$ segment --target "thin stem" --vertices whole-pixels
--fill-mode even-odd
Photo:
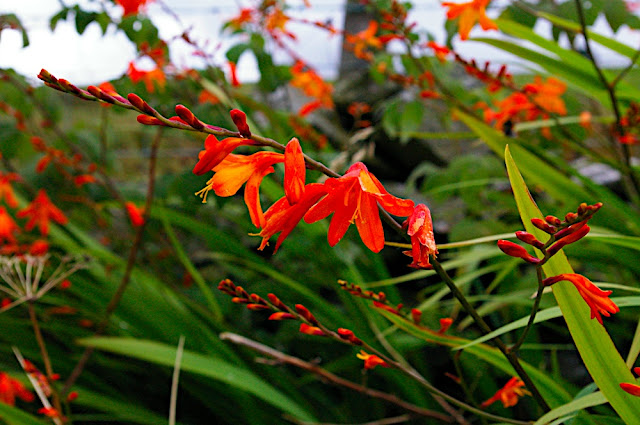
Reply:
[[[431,256],[430,259],[436,273],[441,277],[452,293],[466,311],[473,319],[483,332],[487,334],[493,331],[489,326],[468,301],[464,295],[444,269],[440,263],[435,257]],[[517,374],[532,394],[533,397],[543,410],[547,411],[551,410],[549,406],[542,396],[534,383],[524,369],[520,363],[516,353],[510,351],[508,347],[499,338],[495,338],[491,340],[507,359]]]
[[[394,395],[366,387],[340,377],[322,368],[317,365],[283,353],[264,345],[236,334],[227,332],[220,334],[220,339],[231,341],[232,343],[246,347],[277,360],[280,363],[289,364],[315,374],[324,380],[335,385],[344,387],[371,397],[383,400],[396,405],[410,412],[426,417],[437,419],[443,422],[449,423],[453,423],[453,418],[444,414],[419,407],[409,403],[401,399]],[[519,424],[525,424],[522,422],[513,422]]]
[[[544,286],[543,283],[542,266],[537,264],[536,268],[536,272],[538,283],[538,288],[536,296],[529,319],[520,337],[516,343],[510,347],[510,352],[517,352],[524,342],[528,333],[531,328],[533,324],[539,308],[543,293]]]
[[[103,334],[109,322],[111,316],[119,304],[130,281],[132,271],[135,264],[138,252],[142,244],[143,237],[153,200],[155,184],[157,155],[159,146],[162,137],[163,129],[161,126],[151,144],[149,164],[149,172],[145,205],[143,215],[143,223],[137,229],[132,246],[130,250],[123,277],[117,289],[106,308],[105,312],[101,321],[97,326],[94,336],[99,336]],[[63,396],[67,394],[84,369],[90,358],[95,348],[93,347],[87,347],[64,385],[62,392]]]
[[[39,347],[47,378],[50,383],[53,382],[53,376],[54,374],[50,358],[41,331],[35,310],[33,301],[31,299],[27,304],[30,320],[33,328],[36,341]],[[62,411],[62,408],[60,400],[60,395],[54,386],[51,385],[53,406],[61,415]]]

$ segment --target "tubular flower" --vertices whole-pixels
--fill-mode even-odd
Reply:
[[[382,359],[376,355],[366,353],[363,349],[355,356],[359,359],[364,360],[364,369],[373,369],[378,366],[387,367],[391,367]]]
[[[123,8],[123,16],[125,17],[131,15],[135,15],[139,13],[141,9],[145,7],[149,3],[150,3],[154,0],[115,0],[117,4]]]
[[[15,208],[19,205],[15,197],[11,183],[13,181],[19,180],[19,175],[15,173],[5,173],[7,174],[0,173],[0,200],[4,199],[7,205],[12,208]]]
[[[334,104],[332,98],[333,86],[322,79],[315,71],[311,69],[302,61],[297,61],[291,68],[292,79],[289,84],[299,89],[307,96],[316,99],[302,106],[298,113],[299,116],[304,116],[316,109],[322,107],[329,108],[333,108]]]
[[[220,141],[213,135],[209,135],[206,139],[204,145],[205,149],[199,153],[199,160],[193,169],[193,173],[197,175],[201,175],[210,171],[219,164],[234,150],[240,146],[255,145],[257,144],[253,140],[234,137],[224,139]],[[206,197],[204,201],[206,203]]]
[[[371,174],[363,163],[359,162],[351,166],[342,177],[328,179],[324,184],[328,194],[307,212],[304,218],[307,223],[313,223],[322,219],[333,213],[328,233],[328,241],[331,246],[335,245],[341,240],[351,223],[355,222],[361,238],[365,245],[374,252],[379,252],[384,246],[384,234],[378,210],[378,204],[386,211],[393,215],[406,217],[412,214],[414,206],[413,201],[399,198],[390,195],[376,177]]]
[[[410,217],[403,223],[403,227],[407,229],[407,233],[411,239],[412,250],[403,252],[407,255],[412,256],[413,260],[409,267],[431,269],[432,267],[429,261],[429,255],[436,255],[438,252],[434,237],[432,221],[429,208],[424,204],[418,204],[414,209]]]
[[[136,68],[133,62],[130,62],[126,73],[129,77],[131,81],[135,84],[141,81],[144,83],[146,90],[150,93],[156,92],[155,91],[156,86],[163,90],[166,83],[166,77],[164,72],[160,68],[156,67],[155,69],[148,71],[144,71]]]
[[[285,194],[290,205],[292,205],[297,203],[304,193],[305,187],[306,170],[304,156],[299,142],[297,138],[292,138],[287,145],[285,149],[284,159],[285,169],[284,183],[285,185]]]
[[[497,401],[501,401],[506,409],[507,408],[516,405],[520,397],[527,395],[531,395],[531,393],[524,388],[524,384],[518,377],[512,377],[505,385],[504,387],[499,390],[490,398],[482,403],[481,407],[486,407]]]
[[[630,394],[636,396],[640,397],[640,385],[633,384],[629,383],[621,383],[619,384],[621,388],[621,389]],[[635,366],[634,371],[637,375],[640,375],[640,367],[636,367]]]
[[[383,45],[382,41],[376,36],[378,28],[378,23],[375,21],[370,21],[368,26],[365,30],[353,35],[346,35],[346,41],[353,46],[355,56],[360,59],[369,60],[373,59],[371,52],[366,51],[366,47],[372,47],[379,50]]]
[[[571,282],[575,286],[579,293],[591,309],[591,319],[595,318],[603,325],[601,314],[607,317],[618,312],[620,308],[608,297],[613,291],[603,291],[595,285],[588,279],[582,275],[569,273],[547,278],[543,282],[544,286],[549,286],[564,280]]]
[[[244,198],[249,211],[252,223],[258,228],[264,227],[266,223],[259,199],[259,187],[265,175],[274,172],[273,165],[284,162],[284,155],[279,153],[262,151],[248,156],[231,154],[227,155],[213,170],[215,174],[207,183],[206,187],[196,193],[206,201],[207,193],[212,189],[219,197],[227,197],[235,195],[242,185],[246,183]]]
[[[458,30],[461,40],[467,40],[472,27],[478,22],[483,30],[497,30],[498,28],[496,24],[486,16],[486,8],[490,0],[472,0],[472,1],[464,3],[443,2],[442,5],[449,8],[447,15],[447,19],[451,20],[459,17]]]
[[[63,225],[68,221],[65,215],[52,203],[44,190],[40,189],[35,199],[27,207],[16,214],[17,218],[23,218],[28,217],[29,219],[25,226],[25,231],[31,231],[37,224],[41,234],[44,236],[48,235],[49,229],[49,221],[52,220],[57,223]]]
[[[16,397],[27,402],[32,402],[35,398],[32,392],[26,389],[22,383],[3,372],[0,372],[0,402],[9,405],[14,406],[15,404]]]
[[[258,249],[263,250],[267,245],[270,238],[275,234],[280,233],[275,245],[274,254],[286,238],[312,206],[320,199],[327,194],[327,190],[323,184],[313,183],[305,186],[304,192],[299,201],[291,206],[286,196],[275,202],[264,214],[265,221],[266,223],[258,235],[263,238],[261,244]]]

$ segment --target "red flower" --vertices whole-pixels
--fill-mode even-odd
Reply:
[[[135,67],[134,63],[130,62],[127,70],[127,74],[133,83],[135,84],[141,81],[145,84],[146,90],[150,93],[155,92],[156,85],[157,86],[162,89],[166,83],[166,78],[165,74],[161,69],[157,67],[152,70],[148,71],[141,70]]]
[[[373,369],[378,366],[387,367],[391,367],[382,359],[376,355],[366,353],[364,350],[361,350],[359,354],[356,355],[356,357],[364,361],[364,369]]]
[[[275,234],[280,233],[275,246],[274,253],[277,252],[278,248],[312,206],[328,192],[323,184],[314,183],[305,186],[304,193],[297,203],[291,205],[286,196],[275,202],[264,214],[266,223],[258,235],[263,237],[259,250],[261,250],[265,248],[270,238]]]
[[[443,2],[442,5],[449,8],[446,18],[450,20],[459,18],[458,27],[461,40],[466,40],[473,26],[478,22],[481,26],[483,30],[493,30],[498,29],[496,24],[486,16],[486,8],[490,0],[474,0],[464,3]]]
[[[323,184],[329,194],[308,211],[304,218],[306,222],[311,223],[318,221],[334,213],[329,227],[328,241],[331,246],[335,245],[341,240],[351,223],[355,222],[361,238],[365,245],[374,252],[379,252],[384,246],[384,234],[378,210],[378,203],[385,211],[398,216],[408,216],[412,214],[414,205],[413,201],[399,198],[390,195],[376,177],[371,174],[363,163],[359,162],[350,167],[345,175],[339,178],[330,178]]]
[[[513,377],[506,383],[504,387],[499,390],[490,398],[482,403],[481,407],[486,407],[500,400],[505,408],[513,406],[518,402],[519,398],[525,395],[530,395],[530,392],[524,388],[524,384],[518,377]]]
[[[0,200],[4,198],[7,205],[12,208],[15,208],[19,205],[15,197],[11,183],[13,181],[19,180],[19,175],[15,173],[8,173],[6,174],[0,173]]]
[[[212,189],[218,196],[225,197],[233,196],[246,183],[244,198],[250,214],[252,222],[257,228],[262,228],[266,223],[260,203],[259,196],[259,187],[265,175],[274,172],[273,164],[284,162],[284,154],[262,151],[248,156],[230,154],[214,168],[215,175],[207,182],[207,186],[196,194],[206,199],[207,193]]]
[[[134,203],[130,202],[125,203],[126,210],[132,225],[135,227],[141,227],[145,222],[143,213],[145,209],[137,207]]]
[[[411,237],[412,250],[403,252],[406,254],[413,257],[413,261],[410,266],[416,268],[422,268],[431,269],[432,267],[429,261],[429,255],[434,255],[438,253],[437,247],[434,238],[433,228],[431,216],[429,208],[424,204],[418,204],[414,209],[410,217],[403,223],[403,227],[407,229],[407,234]]]
[[[25,231],[31,231],[37,224],[41,234],[44,236],[48,235],[49,229],[49,221],[52,220],[57,223],[63,225],[68,221],[66,217],[50,200],[43,189],[40,189],[35,199],[24,209],[17,213],[18,218],[30,217],[25,227]]]
[[[229,61],[228,64],[230,71],[231,82],[233,87],[237,87],[241,85],[237,77],[236,64],[237,63],[233,62]]]
[[[134,15],[139,13],[141,9],[145,7],[147,3],[154,1],[152,0],[115,0],[117,4],[119,4],[123,9],[123,16],[125,17],[130,15]]]
[[[604,291],[599,288],[583,275],[568,273],[552,277],[546,278],[543,282],[544,286],[549,286],[560,281],[566,280],[570,282],[575,286],[582,297],[591,309],[591,319],[595,318],[603,325],[601,314],[607,317],[618,312],[619,308],[612,300],[608,298],[612,291]]]
[[[219,164],[235,149],[240,146],[253,145],[257,145],[253,140],[234,137],[229,138],[218,141],[214,135],[209,135],[206,139],[204,145],[205,149],[199,153],[199,160],[193,169],[193,173],[197,175],[201,175],[210,171]],[[206,203],[206,197],[204,201]]]
[[[451,53],[451,50],[447,47],[443,45],[441,45],[433,41],[429,41],[426,46],[430,48],[433,50],[436,57],[442,64],[446,61],[446,57]]]
[[[15,234],[19,229],[12,217],[9,215],[4,207],[0,207],[0,242],[5,243],[15,243],[15,239],[14,232]]]
[[[11,377],[7,374],[3,372],[0,372],[0,402],[4,403],[8,405],[14,406],[16,397],[24,401],[29,402],[34,401],[34,394],[27,390],[21,382]]]

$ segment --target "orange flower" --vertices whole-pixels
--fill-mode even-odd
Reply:
[[[414,209],[410,217],[403,223],[403,227],[407,229],[407,234],[411,237],[412,251],[404,251],[405,254],[413,257],[413,261],[409,267],[431,269],[432,265],[429,262],[429,255],[436,255],[438,252],[434,237],[432,221],[429,208],[424,204],[418,204]]]
[[[532,394],[524,388],[524,384],[518,377],[513,377],[506,383],[504,387],[499,390],[490,398],[482,403],[481,407],[486,407],[500,400],[505,408],[516,405],[520,397]]]
[[[283,197],[274,203],[264,214],[266,224],[258,235],[263,238],[259,250],[263,250],[267,245],[269,239],[275,234],[280,233],[275,245],[274,254],[286,238],[312,206],[318,202],[323,196],[327,194],[327,190],[323,184],[315,183],[304,186],[304,192],[301,198],[294,205],[290,204],[286,196]]]
[[[459,18],[458,26],[458,30],[461,40],[467,40],[472,27],[478,22],[483,30],[497,30],[498,28],[496,24],[486,16],[486,8],[490,0],[472,0],[472,1],[464,3],[443,2],[442,5],[449,8],[446,18],[450,20]]]
[[[378,28],[378,23],[375,21],[370,21],[368,27],[364,30],[356,34],[352,35],[347,34],[345,37],[347,43],[353,45],[354,55],[358,58],[366,60],[372,60],[373,56],[371,52],[366,51],[367,47],[372,47],[376,49],[382,48],[383,44],[381,40],[376,35]]]
[[[255,10],[251,8],[241,8],[239,15],[235,17],[228,21],[225,25],[233,29],[234,31],[241,30],[245,24],[253,21],[253,17]]]
[[[282,33],[295,40],[296,36],[292,33],[287,31],[285,27],[287,23],[290,19],[281,9],[277,8],[270,13],[266,17],[265,27],[267,31],[271,33],[277,37],[276,30]]]
[[[201,175],[210,171],[226,158],[234,149],[240,146],[254,145],[257,144],[253,140],[235,137],[224,139],[220,141],[213,135],[208,135],[204,144],[205,149],[199,153],[199,160],[193,169],[193,173],[197,175]],[[203,201],[206,202],[206,196]]]
[[[446,60],[446,58],[450,53],[451,52],[449,48],[443,45],[441,45],[433,41],[429,41],[426,46],[429,47],[433,50],[436,57],[443,64]]]
[[[332,97],[333,91],[333,86],[322,79],[315,71],[311,69],[302,61],[297,61],[290,69],[292,76],[290,83],[292,86],[302,90],[305,95],[314,98],[315,100],[304,105],[297,114],[303,116],[320,107],[333,108],[334,105]]]
[[[544,108],[544,113],[555,113],[559,115],[566,115],[567,111],[564,102],[560,96],[565,93],[567,85],[556,78],[550,77],[543,83],[541,76],[536,76],[533,83],[528,84],[524,87],[524,91],[531,94],[533,102],[538,106]],[[530,119],[534,119],[537,117],[531,117]]]
[[[198,103],[202,104],[205,103],[211,103],[209,104],[215,105],[220,103],[220,99],[219,98],[209,91],[205,89],[203,89],[200,93],[198,97]]]
[[[148,92],[151,93],[155,92],[156,86],[163,90],[166,83],[166,78],[164,73],[161,68],[156,68],[150,71],[144,71],[136,68],[133,62],[130,62],[127,70],[127,74],[133,83],[135,84],[141,81],[143,82]]]
[[[21,382],[11,377],[7,374],[3,372],[0,372],[0,402],[9,405],[14,406],[16,397],[27,402],[32,402],[35,398],[31,391],[27,390]]]
[[[629,383],[619,383],[620,387],[626,392],[632,395],[640,397],[640,385],[633,384]],[[640,367],[636,367],[633,369],[636,375],[640,375]]]
[[[145,209],[137,207],[133,202],[126,202],[125,207],[131,223],[133,227],[138,227],[142,226],[145,222],[143,213]]]
[[[364,369],[373,369],[378,366],[387,367],[391,367],[382,359],[376,355],[366,353],[363,349],[355,356],[359,359],[364,360]]]
[[[13,181],[19,180],[19,175],[15,173],[8,173],[4,174],[0,172],[0,200],[4,198],[7,205],[12,208],[16,208],[18,206],[18,202],[15,197],[11,183]]]
[[[115,0],[117,4],[119,4],[123,9],[123,16],[126,17],[126,16],[138,14],[142,8],[144,8],[147,4],[152,2],[154,0]]]
[[[236,63],[234,62],[229,61],[228,64],[230,72],[231,82],[232,86],[235,87],[239,87],[241,84],[237,78]]]
[[[16,214],[17,218],[23,218],[28,217],[29,219],[25,227],[25,231],[31,231],[37,224],[41,234],[44,236],[48,235],[49,229],[49,221],[52,220],[57,223],[63,225],[68,221],[65,215],[52,203],[44,190],[40,189],[35,199],[27,207]]]
[[[296,204],[303,196],[305,189],[306,169],[304,156],[299,142],[297,138],[292,138],[287,145],[285,149],[284,160],[285,167],[284,184],[285,195],[290,205]]]
[[[339,178],[330,178],[323,184],[329,194],[310,209],[304,218],[307,223],[311,223],[321,220],[334,212],[329,228],[328,237],[329,244],[333,246],[341,240],[351,223],[355,223],[362,240],[367,247],[374,252],[379,252],[384,246],[384,234],[378,210],[378,204],[389,213],[399,216],[408,216],[412,213],[414,205],[413,201],[399,198],[390,195],[376,177],[371,174],[363,163],[359,162],[350,167],[345,175]]]
[[[265,175],[274,172],[273,165],[284,162],[284,155],[279,153],[262,151],[248,156],[231,154],[227,155],[214,169],[215,173],[204,188],[196,194],[206,199],[207,193],[212,189],[218,196],[225,197],[232,196],[246,183],[244,198],[249,211],[252,223],[258,228],[262,228],[266,223],[259,199],[259,187]]]
[[[8,214],[5,208],[0,206],[0,240],[3,244],[10,243],[15,243],[15,238],[14,233],[20,230],[19,229],[12,217]]]
[[[558,282],[566,280],[572,283],[577,289],[579,293],[591,309],[591,319],[595,318],[603,325],[601,314],[607,317],[618,312],[619,308],[612,300],[608,298],[612,291],[603,291],[595,285],[587,278],[578,274],[567,273],[556,276],[547,278],[543,282],[544,286],[549,286]]]
[[[309,325],[305,323],[301,323],[300,326],[299,332],[310,335],[321,336],[325,336],[325,333],[318,327]]]

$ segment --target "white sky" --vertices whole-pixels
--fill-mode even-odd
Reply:
[[[2,32],[0,40],[0,68],[11,68],[34,79],[42,67],[54,75],[80,85],[95,84],[121,76],[126,70],[129,62],[135,58],[135,50],[131,42],[112,25],[104,37],[96,23],[90,25],[81,37],[76,33],[74,21],[60,21],[54,33],[49,30],[49,18],[60,9],[59,0],[27,0],[15,1],[1,0],[0,13],[16,13],[28,30],[31,46],[23,49],[20,32],[7,30]],[[181,17],[182,26],[155,4],[148,5],[147,13],[159,28],[161,37],[166,40],[181,34],[185,28],[191,28],[190,35],[198,41],[209,40],[209,46],[221,45],[217,56],[223,64],[224,53],[234,40],[219,33],[222,23],[237,14],[240,5],[248,5],[248,0],[164,0],[166,4]],[[336,76],[342,42],[339,37],[329,38],[324,31],[291,25],[287,27],[298,35],[299,43],[293,45],[298,53],[324,76],[330,78]],[[428,31],[440,41],[444,39],[445,10],[438,0],[414,0],[414,8],[408,20],[417,22],[419,30]],[[313,7],[309,10],[303,7],[295,8],[292,15],[312,20],[331,20],[338,29],[343,25],[345,0],[310,0]],[[474,58],[480,62],[490,60],[494,63],[513,63],[513,58],[503,52],[475,42],[468,41],[456,44],[456,49],[463,57]],[[201,67],[201,59],[194,57],[182,42],[178,41],[170,46],[173,62],[180,67]],[[256,80],[257,75],[255,63],[249,55],[243,55],[238,68],[240,81]],[[640,44],[640,34],[624,29],[617,34],[617,39],[633,46]],[[600,51],[606,58],[608,63],[622,62],[607,51]],[[79,0],[86,9],[98,6],[95,1]],[[288,62],[286,56],[276,50],[275,62]],[[602,22],[595,29],[606,34],[608,29],[606,23]],[[548,34],[549,28],[543,25],[536,28],[541,33]],[[118,16],[118,8],[105,1],[113,11],[112,16]],[[508,2],[493,0],[492,5],[504,4]],[[302,4],[302,0],[294,0],[291,5]],[[478,29],[470,35],[480,34]],[[488,32],[483,35],[492,35],[496,32]],[[490,16],[498,11],[489,11]]]

